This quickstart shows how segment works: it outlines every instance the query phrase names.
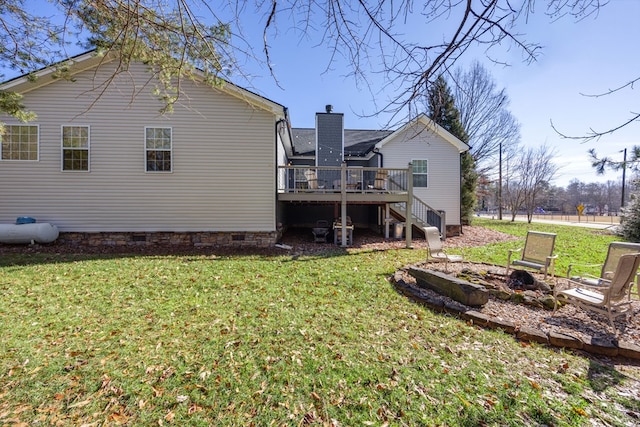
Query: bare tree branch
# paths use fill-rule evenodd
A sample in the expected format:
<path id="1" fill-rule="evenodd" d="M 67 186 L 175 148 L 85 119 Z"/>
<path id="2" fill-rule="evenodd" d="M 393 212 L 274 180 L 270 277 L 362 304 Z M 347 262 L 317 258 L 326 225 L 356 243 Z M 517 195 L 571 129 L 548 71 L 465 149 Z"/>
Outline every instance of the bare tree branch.
<path id="1" fill-rule="evenodd" d="M 586 97 L 601 97 L 609 95 L 617 92 L 627 88 L 633 89 L 635 84 L 639 81 L 640 81 L 640 77 L 638 77 L 624 84 L 619 86 L 612 89 L 608 89 L 608 90 L 602 93 L 596 94 L 586 94 L 582 93 L 580 94 Z"/>
<path id="2" fill-rule="evenodd" d="M 630 112 L 631 117 L 624 121 L 605 130 L 597 131 L 592 128 L 589 129 L 589 131 L 582 135 L 568 135 L 565 133 L 558 130 L 552 120 L 551 125 L 554 131 L 561 137 L 566 139 L 579 140 L 583 142 L 589 142 L 595 140 L 597 140 L 603 136 L 612 134 L 628 126 L 637 121 L 640 121 L 640 113 Z M 638 77 L 612 89 L 608 89 L 602 93 L 590 94 L 581 93 L 581 95 L 586 97 L 597 98 L 611 95 L 626 89 L 630 89 L 633 90 L 636 83 L 640 81 L 640 77 Z"/>
<path id="3" fill-rule="evenodd" d="M 555 156 L 554 150 L 545 145 L 535 148 L 528 148 L 522 155 L 518 167 L 520 185 L 523 191 L 523 202 L 527 215 L 528 222 L 531 222 L 536 207 L 539 201 L 539 196 L 548 185 L 558 171 L 558 167 L 554 164 L 553 159 Z"/>
<path id="4" fill-rule="evenodd" d="M 266 64 L 269 74 L 276 80 L 277 71 L 272 64 L 271 41 L 281 33 L 293 32 L 302 39 L 315 40 L 329 49 L 330 59 L 325 71 L 330 71 L 338 60 L 345 59 L 349 65 L 345 73 L 366 86 L 373 95 L 379 91 L 368 84 L 371 76 L 381 76 L 394 90 L 385 92 L 389 99 L 375 99 L 375 110 L 369 114 L 388 113 L 388 126 L 393 126 L 422 111 L 422 95 L 439 75 L 447 75 L 457 61 L 473 47 L 482 47 L 494 61 L 503 62 L 494 54 L 496 50 L 514 48 L 521 52 L 526 62 L 535 61 L 541 47 L 528 41 L 516 30 L 534 11 L 535 0 L 381 0 L 365 1 L 329 0 L 322 2 L 307 0 L 263 0 L 253 3 L 242 0 L 223 0 L 217 3 L 201 0 L 51 0 L 63 16 L 63 25 L 55 25 L 53 20 L 25 12 L 21 0 L 0 1 L 0 63 L 28 72 L 61 58 L 72 28 L 75 35 L 90 34 L 84 45 L 119 54 L 123 68 L 132 60 L 141 60 L 156 68 L 161 84 L 159 96 L 171 107 L 180 95 L 180 79 L 193 77 L 194 69 L 205 71 L 211 84 L 220 84 L 221 79 L 230 79 L 235 74 L 250 78 L 237 60 L 237 55 Z M 606 2 L 602 0 L 548 0 L 543 7 L 552 20 L 568 15 L 579 21 L 596 13 Z M 254 55 L 251 38 L 243 36 L 243 23 L 247 14 L 261 18 L 262 54 Z M 416 30 L 422 30 L 422 36 L 415 38 Z M 448 24 L 441 27 L 434 25 L 444 21 Z"/>
<path id="5" fill-rule="evenodd" d="M 498 163 L 497 159 L 501 150 L 505 153 L 516 149 L 520 141 L 520 127 L 513 115 L 508 111 L 509 100 L 505 90 L 498 90 L 495 83 L 485 68 L 478 62 L 474 62 L 469 70 L 456 69 L 452 76 L 456 105 L 460 113 L 460 119 L 469 137 L 469 143 L 471 147 L 471 153 L 476 163 L 476 171 L 482 175 L 488 175 L 497 169 Z"/>
<path id="6" fill-rule="evenodd" d="M 640 121 L 640 113 L 636 113 L 632 112 L 633 116 L 626 121 L 620 124 L 608 129 L 604 131 L 597 131 L 592 128 L 584 135 L 568 135 L 558 130 L 552 120 L 550 122 L 552 128 L 557 134 L 563 138 L 568 139 L 575 140 L 579 140 L 583 142 L 588 142 L 593 140 L 597 140 L 603 136 L 612 134 L 621 129 L 633 123 L 633 122 Z"/>

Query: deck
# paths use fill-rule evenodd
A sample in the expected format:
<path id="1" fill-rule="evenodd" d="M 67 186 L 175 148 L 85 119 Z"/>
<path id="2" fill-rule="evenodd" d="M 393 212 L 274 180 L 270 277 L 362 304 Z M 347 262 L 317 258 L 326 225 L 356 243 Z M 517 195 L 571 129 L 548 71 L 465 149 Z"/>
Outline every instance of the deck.
<path id="1" fill-rule="evenodd" d="M 385 236 L 389 236 L 389 223 L 391 219 L 391 211 L 400 217 L 404 218 L 407 247 L 411 247 L 411 230 L 413 225 L 418 227 L 435 226 L 439 229 L 442 235 L 446 237 L 446 212 L 435 209 L 413 195 L 413 180 L 411 163 L 406 168 L 349 167 L 344 164 L 340 167 L 292 166 L 281 166 L 278 170 L 278 201 L 287 203 L 326 204 L 340 205 L 342 221 L 346 221 L 348 205 L 359 204 L 373 204 L 385 206 Z"/>
<path id="2" fill-rule="evenodd" d="M 284 166 L 279 168 L 278 179 L 278 200 L 290 202 L 334 203 L 365 204 L 405 203 L 412 198 L 411 184 L 409 178 L 409 169 L 378 168 L 360 167 L 337 167 Z"/>
<path id="3" fill-rule="evenodd" d="M 341 246 L 347 246 L 347 231 L 345 225 L 347 221 L 347 206 L 351 204 L 375 204 L 384 205 L 386 211 L 385 218 L 390 219 L 390 205 L 403 204 L 406 212 L 413 212 L 412 205 L 414 199 L 412 189 L 412 174 L 411 167 L 404 169 L 364 167 L 348 167 L 344 164 L 340 167 L 292 166 L 279 167 L 278 176 L 278 201 L 292 203 L 316 203 L 337 204 L 341 205 Z M 412 215 L 407 215 L 405 219 L 406 228 L 405 235 L 407 247 L 411 247 L 412 235 Z M 385 236 L 389 236 L 389 221 L 385 221 Z"/>

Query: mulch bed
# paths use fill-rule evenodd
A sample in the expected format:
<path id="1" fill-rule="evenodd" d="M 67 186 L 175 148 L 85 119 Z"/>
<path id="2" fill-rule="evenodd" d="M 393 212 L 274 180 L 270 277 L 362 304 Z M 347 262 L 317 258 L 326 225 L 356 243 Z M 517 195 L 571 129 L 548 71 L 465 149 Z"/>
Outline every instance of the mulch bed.
<path id="1" fill-rule="evenodd" d="M 548 334 L 553 332 L 576 338 L 587 342 L 591 340 L 610 341 L 616 341 L 615 333 L 611 328 L 608 317 L 592 312 L 588 312 L 569 304 L 562 306 L 555 312 L 525 304 L 518 304 L 511 301 L 507 301 L 491 296 L 488 303 L 481 308 L 466 307 L 467 311 L 472 309 L 493 317 L 511 322 L 518 328 L 525 326 L 538 329 Z M 640 343 L 640 301 L 636 296 L 625 322 L 623 316 L 614 321 L 619 334 L 618 340 L 633 343 Z M 505 267 L 474 263 L 463 262 L 461 263 L 449 263 L 446 274 L 455 276 L 464 270 L 469 270 L 484 273 L 489 272 L 493 280 L 507 281 L 506 271 Z M 423 263 L 416 267 L 446 272 L 442 263 Z M 440 298 L 449 303 L 455 302 L 428 289 L 421 289 L 431 297 Z M 405 272 L 402 276 L 405 283 L 415 286 L 415 279 Z M 555 280 L 562 282 L 563 278 L 547 279 L 546 283 L 553 285 Z M 532 273 L 539 280 L 543 280 L 543 274 Z"/>

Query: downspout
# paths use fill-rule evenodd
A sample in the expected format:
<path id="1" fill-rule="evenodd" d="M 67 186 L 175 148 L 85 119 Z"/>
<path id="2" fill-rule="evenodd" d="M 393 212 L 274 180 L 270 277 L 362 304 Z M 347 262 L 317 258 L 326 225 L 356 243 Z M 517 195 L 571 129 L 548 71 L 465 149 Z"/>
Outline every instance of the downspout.
<path id="1" fill-rule="evenodd" d="M 463 173 L 462 156 L 466 153 L 470 154 L 471 146 L 467 143 L 465 143 L 469 149 L 460 153 L 459 157 L 460 179 L 460 185 L 459 183 L 460 192 L 459 201 L 460 199 L 459 205 L 460 213 L 459 211 L 460 225 L 460 234 L 464 234 L 463 229 L 463 217 L 462 194 L 462 185 L 464 180 Z M 445 236 L 446 234 L 446 224 L 445 226 Z M 475 197 L 476 193 L 472 196 Z"/>
<path id="2" fill-rule="evenodd" d="M 379 168 L 383 168 L 383 153 L 380 152 L 379 148 L 374 148 L 373 151 L 379 158 L 378 162 L 378 166 Z"/>
<path id="3" fill-rule="evenodd" d="M 274 142 L 275 146 L 274 155 L 275 174 L 276 180 L 274 188 L 275 192 L 276 205 L 276 210 L 275 214 L 276 220 L 275 229 L 280 239 L 280 233 L 284 233 L 284 224 L 280 221 L 278 221 L 280 212 L 278 198 L 278 180 L 279 176 L 278 153 L 278 138 L 280 134 L 280 130 L 284 127 L 289 139 L 289 141 L 293 146 L 293 141 L 292 139 L 288 108 L 283 106 L 283 113 L 284 117 L 276 121 L 275 126 L 275 135 Z M 286 170 L 285 177 L 286 181 L 284 186 L 288 186 L 288 170 Z M 288 161 L 288 156 L 283 142 L 283 146 L 284 154 Z"/>
<path id="4" fill-rule="evenodd" d="M 405 223 L 405 227 L 406 249 L 412 249 L 412 232 L 413 198 L 413 167 L 411 161 L 408 165 L 407 176 L 407 197 L 406 208 Z"/>
<path id="5" fill-rule="evenodd" d="M 280 119 L 276 121 L 274 129 L 274 160 L 275 174 L 274 172 L 275 180 L 274 190 L 275 204 L 275 219 L 276 243 L 280 241 L 281 237 L 280 230 L 284 228 L 280 220 L 280 204 L 278 200 L 278 195 L 279 191 L 278 186 L 279 175 L 278 154 L 279 138 L 281 126 L 285 119 Z M 286 151 L 285 154 L 286 157 Z"/>
<path id="6" fill-rule="evenodd" d="M 340 169 L 341 177 L 341 228 L 341 246 L 346 248 L 347 244 L 347 236 L 346 232 L 347 222 L 347 198 L 346 193 L 347 171 L 346 161 L 341 162 L 341 171 Z"/>
<path id="7" fill-rule="evenodd" d="M 283 107 L 284 115 L 284 119 L 280 119 L 279 122 L 284 122 L 286 126 L 287 131 L 289 138 L 290 143 L 291 141 L 292 147 L 292 151 L 293 149 L 293 140 L 291 132 L 291 127 L 290 122 L 289 111 L 287 107 Z"/>
<path id="8" fill-rule="evenodd" d="M 389 203 L 385 203 L 384 206 L 384 213 L 383 211 L 384 218 L 383 218 L 385 234 L 385 239 L 389 239 L 390 214 L 390 210 Z M 383 168 L 383 153 L 381 153 L 379 148 L 375 147 L 372 152 L 377 155 L 379 160 L 378 161 L 378 168 Z"/>

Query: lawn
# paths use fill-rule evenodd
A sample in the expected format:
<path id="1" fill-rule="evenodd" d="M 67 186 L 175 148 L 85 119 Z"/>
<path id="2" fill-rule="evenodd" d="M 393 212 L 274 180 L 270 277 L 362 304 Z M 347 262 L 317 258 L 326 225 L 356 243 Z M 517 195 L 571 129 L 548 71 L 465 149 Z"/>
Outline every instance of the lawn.
<path id="1" fill-rule="evenodd" d="M 434 313 L 398 294 L 387 278 L 400 267 L 425 259 L 424 250 L 365 251 L 353 248 L 300 257 L 247 255 L 99 256 L 36 254 L 3 254 L 0 258 L 0 285 L 3 297 L 0 307 L 0 425 L 175 425 L 179 426 L 422 425 L 474 426 L 483 425 L 631 425 L 640 411 L 636 370 L 621 369 L 577 354 L 520 342 L 501 332 L 480 329 L 456 318 Z M 566 269 L 569 260 L 603 260 L 607 242 L 620 239 L 592 230 L 553 226 L 558 235 L 559 270 Z M 479 248 L 464 248 L 465 257 L 479 261 L 505 263 L 507 248 L 518 246 L 516 241 Z M 477 223 L 524 237 L 528 226 L 484 220 Z M 549 227 L 534 227 L 547 232 Z"/>

